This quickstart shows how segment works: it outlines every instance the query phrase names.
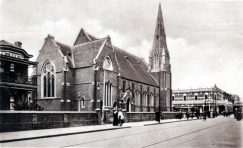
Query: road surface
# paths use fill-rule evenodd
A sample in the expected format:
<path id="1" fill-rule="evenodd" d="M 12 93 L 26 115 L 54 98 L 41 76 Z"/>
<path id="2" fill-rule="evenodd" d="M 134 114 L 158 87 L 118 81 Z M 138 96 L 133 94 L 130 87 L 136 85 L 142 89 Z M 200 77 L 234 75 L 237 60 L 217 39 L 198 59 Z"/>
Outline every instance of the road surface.
<path id="1" fill-rule="evenodd" d="M 135 126 L 128 128 L 110 131 L 106 131 L 90 133 L 55 137 L 21 141 L 5 143 L 1 143 L 0 147 L 140 147 L 148 148 L 159 147 L 243 147 L 242 142 L 243 141 L 242 134 L 242 127 L 243 121 L 236 121 L 232 116 L 229 118 L 220 116 L 212 119 L 207 119 L 206 121 L 200 120 L 196 120 L 163 124 L 154 125 L 146 126 Z"/>

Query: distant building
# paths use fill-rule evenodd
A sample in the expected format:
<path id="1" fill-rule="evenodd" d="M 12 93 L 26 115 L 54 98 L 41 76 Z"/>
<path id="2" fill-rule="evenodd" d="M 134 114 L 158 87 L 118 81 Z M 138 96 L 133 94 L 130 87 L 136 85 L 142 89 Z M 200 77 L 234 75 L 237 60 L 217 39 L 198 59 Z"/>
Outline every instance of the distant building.
<path id="1" fill-rule="evenodd" d="M 228 93 L 215 86 L 211 88 L 187 89 L 181 90 L 173 90 L 172 99 L 172 105 L 175 111 L 176 110 L 180 110 L 185 111 L 189 110 L 190 111 L 194 111 L 199 108 L 200 112 L 207 111 L 212 111 L 214 110 L 220 113 L 223 111 L 232 111 L 233 103 L 234 101 L 231 95 L 231 94 Z"/>
<path id="2" fill-rule="evenodd" d="M 149 64 L 140 58 L 125 51 L 113 45 L 110 37 L 100 38 L 95 37 L 82 29 L 79 33 L 75 41 L 73 46 L 65 45 L 55 40 L 53 36 L 48 35 L 42 48 L 39 52 L 37 60 L 39 64 L 37 71 L 38 75 L 38 104 L 45 107 L 45 110 L 58 111 L 90 111 L 99 110 L 102 112 L 106 111 L 111 114 L 113 110 L 119 107 L 128 112 L 153 112 L 160 106 L 165 111 L 171 110 L 171 81 L 170 58 L 166 43 L 166 37 L 162 15 L 161 6 L 159 6 L 158 16 L 155 29 L 154 42 L 149 58 L 150 60 Z"/>
<path id="3" fill-rule="evenodd" d="M 233 101 L 234 99 L 234 104 L 238 103 L 239 101 L 240 103 L 240 99 L 238 95 L 233 94 L 232 97 Z"/>
<path id="4" fill-rule="evenodd" d="M 33 56 L 28 54 L 25 50 L 21 48 L 22 43 L 20 42 L 15 42 L 15 44 L 13 44 L 3 40 L 1 40 L 0 43 L 0 76 L 1 80 L 0 85 L 0 110 L 14 110 L 13 105 L 16 104 L 20 104 L 26 103 L 28 104 L 35 101 L 36 99 L 37 88 L 36 77 L 32 77 L 28 76 L 28 70 L 31 66 L 32 68 L 37 66 L 37 62 L 33 62 L 28 60 Z"/>

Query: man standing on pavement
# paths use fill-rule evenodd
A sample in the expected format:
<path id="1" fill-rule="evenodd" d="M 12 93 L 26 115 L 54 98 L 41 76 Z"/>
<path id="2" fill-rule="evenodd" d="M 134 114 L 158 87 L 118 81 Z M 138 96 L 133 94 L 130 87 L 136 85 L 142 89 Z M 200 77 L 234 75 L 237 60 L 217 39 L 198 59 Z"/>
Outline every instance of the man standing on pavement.
<path id="1" fill-rule="evenodd" d="M 203 122 L 205 120 L 206 122 L 206 111 L 204 111 L 203 114 Z"/>
<path id="2" fill-rule="evenodd" d="M 186 113 L 187 121 L 189 118 L 189 111 L 187 111 Z"/>
<path id="3" fill-rule="evenodd" d="M 156 109 L 155 116 L 156 114 L 156 116 L 155 120 L 159 122 L 160 124 L 160 114 L 159 109 Z"/>

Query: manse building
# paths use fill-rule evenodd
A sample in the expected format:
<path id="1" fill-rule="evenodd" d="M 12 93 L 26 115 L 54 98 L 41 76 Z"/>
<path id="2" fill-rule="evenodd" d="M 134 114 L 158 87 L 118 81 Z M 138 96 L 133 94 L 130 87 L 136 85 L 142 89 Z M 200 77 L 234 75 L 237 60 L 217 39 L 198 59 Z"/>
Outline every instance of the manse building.
<path id="1" fill-rule="evenodd" d="M 161 109 L 168 111 L 171 109 L 171 81 L 170 58 L 166 43 L 166 38 L 161 8 L 160 4 L 156 23 L 153 46 L 149 56 L 149 64 L 140 58 L 121 49 L 113 45 L 110 37 L 98 38 L 88 33 L 83 28 L 79 33 L 73 45 L 69 46 L 55 40 L 53 36 L 48 35 L 41 50 L 40 49 L 37 61 L 39 64 L 37 71 L 38 83 L 38 104 L 44 107 L 44 110 L 57 111 L 91 111 L 98 110 L 111 112 L 119 106 L 128 112 L 154 112 L 159 106 L 159 101 Z"/>
<path id="2" fill-rule="evenodd" d="M 34 56 L 28 54 L 25 50 L 21 48 L 22 43 L 18 41 L 13 44 L 4 40 L 1 40 L 0 43 L 0 110 L 17 110 L 21 109 L 20 105 L 19 106 L 19 107 L 14 108 L 13 106 L 17 104 L 22 104 L 28 105 L 32 102 L 34 103 L 36 99 L 37 87 L 36 81 L 36 77 L 29 77 L 28 72 L 29 68 L 37 67 L 37 63 L 29 60 L 29 58 L 33 57 Z"/>

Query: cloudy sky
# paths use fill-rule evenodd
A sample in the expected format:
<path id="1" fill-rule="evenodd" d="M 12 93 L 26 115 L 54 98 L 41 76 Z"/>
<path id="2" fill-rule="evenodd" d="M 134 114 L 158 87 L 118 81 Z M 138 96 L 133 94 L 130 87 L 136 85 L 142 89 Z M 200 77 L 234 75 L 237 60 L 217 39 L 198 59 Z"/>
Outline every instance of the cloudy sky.
<path id="1" fill-rule="evenodd" d="M 123 49 L 141 57 L 148 61 L 148 53 L 152 46 L 154 32 L 159 3 L 161 3 L 167 39 L 167 43 L 170 54 L 172 70 L 172 85 L 173 89 L 178 89 L 204 88 L 211 87 L 215 84 L 220 88 L 229 93 L 238 95 L 243 99 L 243 16 L 243 1 L 209 0 L 115 0 L 18 0 L 0 0 L 0 40 L 5 40 L 11 42 L 20 41 L 24 44 L 22 46 L 30 54 L 35 55 L 32 59 L 34 62 L 44 42 L 44 38 L 49 34 L 53 35 L 57 41 L 72 46 L 81 28 L 93 35 L 100 38 L 110 35 L 113 44 Z"/>

